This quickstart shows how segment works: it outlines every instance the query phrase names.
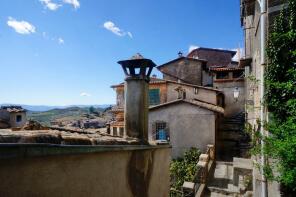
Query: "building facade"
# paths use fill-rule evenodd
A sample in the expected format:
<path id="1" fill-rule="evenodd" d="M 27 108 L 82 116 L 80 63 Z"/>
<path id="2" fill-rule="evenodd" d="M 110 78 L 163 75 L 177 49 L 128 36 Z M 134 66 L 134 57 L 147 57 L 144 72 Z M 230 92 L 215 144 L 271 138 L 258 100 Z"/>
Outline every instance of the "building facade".
<path id="1" fill-rule="evenodd" d="M 169 141 L 172 146 L 172 158 L 182 157 L 185 151 L 192 147 L 196 147 L 203 152 L 206 151 L 207 144 L 216 144 L 217 123 L 219 116 L 224 114 L 224 109 L 216 105 L 189 99 L 181 99 L 155 106 L 150 107 L 149 114 L 149 142 L 158 142 L 164 140 Z"/>
<path id="2" fill-rule="evenodd" d="M 241 23 L 244 32 L 245 50 L 245 55 L 239 63 L 245 67 L 246 81 L 246 121 L 254 128 L 258 128 L 258 122 L 263 123 L 267 118 L 267 112 L 262 104 L 264 101 L 264 71 L 267 64 L 265 55 L 266 45 L 266 41 L 268 37 L 268 33 L 274 19 L 287 4 L 283 1 L 279 0 L 263 0 L 259 1 L 251 0 L 241 0 Z M 266 181 L 264 177 L 257 167 L 253 167 L 253 180 L 254 196 L 280 196 L 279 190 L 279 186 L 276 182 Z M 267 161 L 263 155 L 254 157 L 253 156 L 254 161 L 261 164 Z M 267 135 L 267 131 L 264 131 L 263 126 L 260 131 L 262 135 Z"/>
<path id="3" fill-rule="evenodd" d="M 244 68 L 241 67 L 238 62 L 232 60 L 237 51 L 206 48 L 198 48 L 190 52 L 186 58 L 180 53 L 178 58 L 156 67 L 163 75 L 163 79 L 159 79 L 154 76 L 151 77 L 149 85 L 149 140 L 159 143 L 164 140 L 170 141 L 173 147 L 173 157 L 181 156 L 185 149 L 191 146 L 197 147 L 203 150 L 206 144 L 224 144 L 223 140 L 217 137 L 218 127 L 219 121 L 222 116 L 231 117 L 244 112 L 244 100 L 245 96 L 244 83 Z M 111 109 L 114 115 L 114 119 L 110 124 L 110 135 L 125 137 L 124 124 L 124 118 L 125 88 L 123 83 L 120 84 L 111 86 L 116 92 L 116 105 Z M 220 108 L 217 112 L 211 108 Z M 202 107 L 195 103 L 199 103 Z"/>
<path id="4" fill-rule="evenodd" d="M 19 106 L 2 106 L 0 109 L 0 128 L 19 128 L 24 126 L 27 121 L 26 112 L 26 110 Z"/>

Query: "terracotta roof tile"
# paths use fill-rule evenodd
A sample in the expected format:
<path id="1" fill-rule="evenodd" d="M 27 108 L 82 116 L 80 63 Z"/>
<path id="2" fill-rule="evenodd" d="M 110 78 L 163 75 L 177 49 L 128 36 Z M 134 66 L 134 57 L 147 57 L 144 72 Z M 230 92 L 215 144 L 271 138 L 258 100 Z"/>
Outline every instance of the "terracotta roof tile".
<path id="1" fill-rule="evenodd" d="M 233 71 L 240 70 L 244 70 L 244 68 L 240 67 L 211 67 L 210 70 L 213 71 Z"/>

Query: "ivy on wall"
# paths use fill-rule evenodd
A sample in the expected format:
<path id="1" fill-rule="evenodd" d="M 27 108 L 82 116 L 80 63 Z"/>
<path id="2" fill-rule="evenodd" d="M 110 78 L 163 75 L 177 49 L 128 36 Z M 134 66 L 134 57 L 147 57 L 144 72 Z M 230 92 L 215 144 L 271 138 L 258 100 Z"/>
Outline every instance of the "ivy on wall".
<path id="1" fill-rule="evenodd" d="M 267 178 L 272 178 L 280 182 L 284 187 L 290 191 L 296 191 L 296 0 L 289 0 L 288 8 L 282 11 L 276 18 L 269 34 L 267 50 L 268 64 L 265 79 L 266 90 L 265 95 L 265 103 L 269 112 L 269 121 L 266 127 L 270 134 L 269 136 L 264 138 L 266 144 L 264 151 L 271 162 L 264 167 Z M 276 175 L 271 173 L 277 171 Z"/>

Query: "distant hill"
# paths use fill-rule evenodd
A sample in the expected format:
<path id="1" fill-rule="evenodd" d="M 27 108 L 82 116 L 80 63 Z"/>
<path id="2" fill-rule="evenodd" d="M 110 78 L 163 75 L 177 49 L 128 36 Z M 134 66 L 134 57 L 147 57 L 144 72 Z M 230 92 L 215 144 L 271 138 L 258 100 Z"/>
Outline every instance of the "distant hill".
<path id="1" fill-rule="evenodd" d="M 28 119 L 36 120 L 37 121 L 43 124 L 48 125 L 50 124 L 50 122 L 58 119 L 77 120 L 81 119 L 85 114 L 89 114 L 89 107 L 69 107 L 67 108 L 58 109 L 53 109 L 46 111 L 28 111 L 27 114 Z M 98 112 L 103 112 L 104 110 L 104 108 L 99 108 L 95 107 L 95 111 Z"/>
<path id="2" fill-rule="evenodd" d="M 57 106 L 41 105 L 32 105 L 16 104 L 0 104 L 0 106 L 7 105 L 19 105 L 26 109 L 30 111 L 42 112 L 51 110 L 56 109 L 64 109 L 72 107 L 86 108 L 90 108 L 88 107 L 92 106 L 96 108 L 100 108 L 104 109 L 110 106 L 112 104 L 95 105 L 75 105 L 61 106 Z"/>

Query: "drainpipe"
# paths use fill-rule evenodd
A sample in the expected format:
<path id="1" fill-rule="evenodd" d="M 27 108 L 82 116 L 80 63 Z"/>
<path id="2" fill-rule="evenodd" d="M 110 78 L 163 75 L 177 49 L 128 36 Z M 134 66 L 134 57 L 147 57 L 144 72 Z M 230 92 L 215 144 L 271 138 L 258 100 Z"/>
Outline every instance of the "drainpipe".
<path id="1" fill-rule="evenodd" d="M 260 132 L 262 136 L 265 136 L 265 132 L 264 125 L 265 119 L 266 113 L 265 115 L 264 98 L 264 93 L 265 89 L 264 84 L 264 76 L 266 61 L 265 53 L 266 47 L 265 49 L 266 43 L 266 15 L 266 0 L 261 0 L 260 3 L 260 9 L 261 13 L 260 20 L 260 30 L 261 30 L 260 34 L 260 38 L 261 44 L 260 42 L 261 50 L 261 58 L 260 62 L 261 66 L 260 73 L 260 124 L 261 122 Z M 265 145 L 264 144 L 264 140 L 261 140 L 261 167 L 262 165 L 261 174 L 261 197 L 267 197 L 267 184 L 266 179 L 264 175 L 264 171 L 263 167 L 265 164 L 266 160 L 263 149 Z"/>

